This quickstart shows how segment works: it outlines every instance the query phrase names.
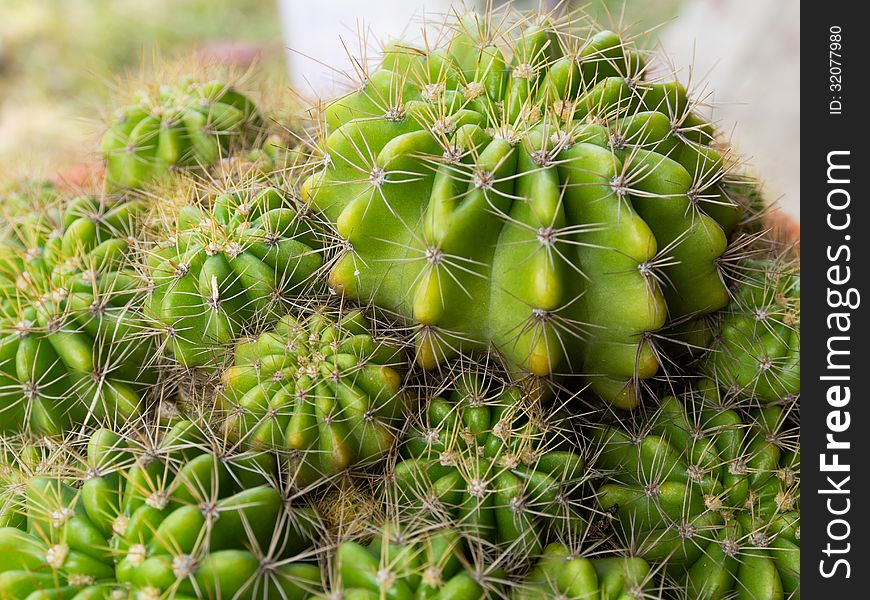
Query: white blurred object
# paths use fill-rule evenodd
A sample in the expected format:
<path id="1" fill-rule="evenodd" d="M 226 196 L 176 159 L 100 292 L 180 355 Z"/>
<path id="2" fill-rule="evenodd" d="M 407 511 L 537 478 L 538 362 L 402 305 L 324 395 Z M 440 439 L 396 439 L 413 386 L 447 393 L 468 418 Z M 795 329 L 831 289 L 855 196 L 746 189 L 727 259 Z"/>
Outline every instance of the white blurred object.
<path id="1" fill-rule="evenodd" d="M 793 0 L 686 0 L 678 16 L 662 34 L 660 43 L 676 67 L 681 81 L 689 80 L 685 65 L 692 65 L 692 87 L 697 89 L 696 96 L 711 92 L 707 100 L 715 105 L 713 115 L 723 131 L 730 132 L 737 151 L 749 160 L 754 171 L 763 182 L 768 198 L 781 198 L 779 207 L 798 220 L 800 215 L 800 6 Z"/>
<path id="2" fill-rule="evenodd" d="M 437 29 L 437 25 L 442 23 L 451 6 L 450 0 L 279 0 L 279 6 L 291 80 L 301 92 L 315 92 L 326 97 L 345 91 L 357 77 L 348 53 L 358 59 L 367 53 L 370 61 L 377 58 L 383 42 L 399 37 L 411 42 L 422 42 L 424 23 L 428 24 L 427 30 Z M 368 67 L 375 67 L 371 61 Z"/>

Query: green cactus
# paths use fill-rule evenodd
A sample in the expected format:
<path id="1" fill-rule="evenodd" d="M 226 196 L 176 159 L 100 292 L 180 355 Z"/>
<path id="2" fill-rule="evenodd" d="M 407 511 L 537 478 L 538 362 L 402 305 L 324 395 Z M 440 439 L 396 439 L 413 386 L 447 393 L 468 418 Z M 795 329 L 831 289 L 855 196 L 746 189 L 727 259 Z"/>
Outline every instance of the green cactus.
<path id="1" fill-rule="evenodd" d="M 232 438 L 240 438 L 249 445 L 294 452 L 297 463 L 293 470 L 298 484 L 303 485 L 337 473 L 356 463 L 380 459 L 393 447 L 405 403 L 401 386 L 406 360 L 401 350 L 387 340 L 374 340 L 368 320 L 357 310 L 344 313 L 322 309 L 298 318 L 288 315 L 282 318 L 274 329 L 236 347 L 235 364 L 223 373 L 223 410 L 226 415 L 226 430 Z"/>
<path id="2" fill-rule="evenodd" d="M 0 223 L 0 238 L 5 238 L 11 230 L 16 220 L 40 206 L 52 206 L 57 204 L 59 195 L 54 185 L 49 181 L 36 178 L 22 178 L 0 183 L 0 215 L 3 219 Z"/>
<path id="3" fill-rule="evenodd" d="M 785 401 L 800 395 L 800 273 L 782 262 L 746 260 L 742 263 L 738 283 L 729 306 L 715 317 L 715 335 L 711 353 L 702 366 L 703 371 L 726 391 L 767 404 Z"/>
<path id="4" fill-rule="evenodd" d="M 420 423 L 414 423 L 402 448 L 401 457 L 391 473 L 397 502 L 415 511 L 431 514 L 433 518 L 451 519 L 459 530 L 474 538 L 502 548 L 512 556 L 521 558 L 540 551 L 547 538 L 556 535 L 581 532 L 585 525 L 577 506 L 585 479 L 584 460 L 570 445 L 569 436 L 516 387 L 489 390 L 481 378 L 466 374 L 456 382 L 456 388 L 448 399 L 440 397 L 431 400 Z"/>
<path id="5" fill-rule="evenodd" d="M 156 241 L 146 260 L 146 268 L 151 284 L 145 308 L 161 337 L 163 347 L 184 367 L 213 366 L 219 363 L 225 350 L 249 327 L 270 317 L 283 315 L 292 305 L 295 293 L 300 293 L 322 265 L 321 240 L 308 214 L 275 188 L 247 187 L 241 190 L 222 193 L 208 207 L 189 202 L 169 216 L 161 215 L 156 224 Z M 171 222 L 169 234 L 165 231 L 167 221 Z"/>
<path id="6" fill-rule="evenodd" d="M 703 382 L 703 396 L 685 405 L 673 397 L 662 400 L 660 412 L 637 434 L 614 428 L 599 429 L 595 435 L 602 448 L 595 464 L 615 482 L 602 485 L 598 491 L 600 506 L 614 516 L 617 530 L 634 548 L 637 555 L 651 561 L 666 561 L 666 569 L 693 598 L 718 599 L 735 597 L 757 600 L 799 599 L 800 547 L 799 537 L 800 457 L 797 432 L 783 408 L 771 406 L 755 410 L 747 417 L 720 404 L 713 382 Z"/>
<path id="7" fill-rule="evenodd" d="M 626 409 L 638 403 L 638 381 L 655 375 L 660 364 L 650 335 L 668 322 L 696 317 L 723 307 L 729 299 L 716 264 L 744 209 L 723 190 L 729 159 L 717 150 L 712 128 L 699 117 L 681 84 L 645 82 L 642 57 L 610 31 L 575 35 L 576 23 L 557 25 L 545 20 L 497 25 L 499 17 L 470 14 L 444 36 L 448 43 L 428 53 L 397 44 L 388 48 L 382 66 L 370 74 L 360 90 L 327 106 L 325 118 L 330 134 L 324 143 L 322 169 L 307 180 L 302 192 L 332 221 L 346 244 L 330 273 L 331 286 L 346 296 L 384 306 L 415 322 L 418 361 L 429 369 L 462 351 L 495 347 L 517 371 L 541 375 L 564 372 L 588 375 L 596 393 Z M 511 55 L 505 55 L 495 41 L 511 40 Z"/>
<path id="8" fill-rule="evenodd" d="M 492 573 L 486 577 L 469 569 L 469 564 L 464 555 L 464 545 L 460 535 L 449 529 L 422 530 L 408 533 L 395 526 L 385 526 L 367 546 L 349 540 L 338 547 L 333 566 L 335 581 L 329 594 L 317 597 L 325 599 L 340 598 L 344 600 L 378 600 L 384 598 L 443 600 L 481 600 L 492 597 L 491 583 L 486 580 L 494 577 Z"/>
<path id="9" fill-rule="evenodd" d="M 0 599 L 47 600 L 642 600 L 800 600 L 800 275 L 764 232 L 764 200 L 686 88 L 657 74 L 633 40 L 599 28 L 580 13 L 520 13 L 508 5 L 479 14 L 451 11 L 423 49 L 398 41 L 387 44 L 375 69 L 360 59 L 360 87 L 304 117 L 293 103 L 267 115 L 226 81 L 190 78 L 143 93 L 119 111 L 102 139 L 107 188 L 124 195 L 70 198 L 38 179 L 0 185 Z M 609 410 L 577 415 L 576 405 L 604 399 Z"/>
<path id="10" fill-rule="evenodd" d="M 309 508 L 291 505 L 275 484 L 274 465 L 265 455 L 214 453 L 191 422 L 182 421 L 160 435 L 153 431 L 137 444 L 108 429 L 96 430 L 88 440 L 84 471 L 76 478 L 46 475 L 30 479 L 18 510 L 26 517 L 20 527 L 0 528 L 0 547 L 4 557 L 0 571 L 0 597 L 25 598 L 37 592 L 63 598 L 107 598 L 112 590 L 124 590 L 123 598 L 184 598 L 301 597 L 319 584 L 320 571 L 307 554 L 317 527 L 317 518 Z"/>
<path id="11" fill-rule="evenodd" d="M 594 598 L 601 600 L 640 600 L 650 597 L 653 587 L 649 565 L 643 559 L 618 557 L 590 558 L 579 557 L 565 544 L 555 543 L 546 547 L 531 573 L 517 586 L 511 598 L 515 600 L 549 600 L 555 598 L 567 600 L 585 600 Z"/>
<path id="12" fill-rule="evenodd" d="M 38 433 L 59 433 L 86 422 L 106 423 L 132 418 L 143 409 L 143 388 L 153 381 L 154 373 L 144 368 L 154 350 L 143 336 L 144 326 L 137 314 L 137 299 L 144 287 L 133 266 L 136 245 L 132 238 L 144 206 L 138 202 L 117 202 L 82 196 L 58 204 L 37 206 L 27 215 L 13 221 L 9 235 L 0 242 L 0 431 L 30 429 Z"/>
<path id="13" fill-rule="evenodd" d="M 262 119 L 253 102 L 226 82 L 215 80 L 200 82 L 192 77 L 185 77 L 176 85 L 161 85 L 155 94 L 141 92 L 134 102 L 118 110 L 101 142 L 101 150 L 106 162 L 106 178 L 109 185 L 116 188 L 136 188 L 165 174 L 173 166 L 210 166 L 227 154 L 233 146 L 250 145 L 258 132 Z"/>

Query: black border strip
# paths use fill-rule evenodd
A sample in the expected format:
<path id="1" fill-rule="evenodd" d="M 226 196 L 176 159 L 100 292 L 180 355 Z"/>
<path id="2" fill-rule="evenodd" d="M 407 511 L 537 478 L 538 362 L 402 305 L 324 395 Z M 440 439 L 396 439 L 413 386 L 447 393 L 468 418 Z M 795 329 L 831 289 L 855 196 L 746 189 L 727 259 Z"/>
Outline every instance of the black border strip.
<path id="1" fill-rule="evenodd" d="M 801 407 L 802 489 L 801 549 L 802 597 L 806 599 L 870 597 L 867 584 L 870 508 L 870 405 L 865 397 L 870 353 L 866 302 L 870 303 L 866 281 L 870 267 L 870 170 L 867 151 L 866 80 L 870 63 L 868 33 L 858 10 L 864 3 L 842 2 L 804 3 L 802 16 L 801 123 L 803 138 L 808 141 L 801 163 L 802 275 L 802 403 Z M 849 471 L 823 471 L 822 462 L 830 463 L 849 465 Z M 828 433 L 843 446 L 828 448 Z M 851 167 L 829 169 L 829 162 L 841 167 Z M 835 306 L 842 300 L 852 306 Z M 848 325 L 847 332 L 836 329 Z"/>

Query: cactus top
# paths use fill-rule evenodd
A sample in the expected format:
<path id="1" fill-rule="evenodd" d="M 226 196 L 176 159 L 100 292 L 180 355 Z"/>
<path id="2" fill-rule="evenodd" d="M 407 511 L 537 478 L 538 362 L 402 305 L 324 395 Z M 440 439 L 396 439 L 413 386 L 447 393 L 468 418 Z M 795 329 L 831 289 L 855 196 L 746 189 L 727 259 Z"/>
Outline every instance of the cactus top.
<path id="1" fill-rule="evenodd" d="M 253 187 L 222 193 L 205 205 L 190 201 L 172 215 L 174 223 L 167 233 L 164 222 L 158 222 L 157 239 L 147 258 L 146 266 L 151 285 L 145 307 L 146 312 L 162 335 L 168 352 L 185 367 L 219 365 L 223 351 L 254 323 L 263 323 L 269 316 L 280 317 L 322 265 L 321 241 L 313 221 L 290 197 L 274 187 Z"/>
<path id="2" fill-rule="evenodd" d="M 491 596 L 481 584 L 482 577 L 470 569 L 461 537 L 454 531 L 443 529 L 409 533 L 387 524 L 381 533 L 365 546 L 352 541 L 341 544 L 336 553 L 336 576 L 330 593 L 317 599 L 340 598 L 364 600 L 371 598 L 394 598 L 399 599 L 426 598 L 432 600 L 480 600 Z"/>
<path id="3" fill-rule="evenodd" d="M 417 359 L 429 368 L 460 352 L 494 346 L 515 370 L 535 374 L 566 373 L 588 375 L 595 391 L 624 408 L 636 405 L 638 381 L 656 374 L 660 363 L 651 333 L 672 321 L 683 321 L 723 307 L 728 297 L 716 265 L 743 211 L 722 185 L 730 162 L 679 83 L 647 81 L 643 57 L 611 31 L 576 36 L 567 25 L 544 21 L 496 25 L 473 13 L 445 32 L 447 44 L 429 52 L 396 44 L 388 47 L 381 67 L 368 75 L 359 90 L 328 105 L 324 114 L 330 133 L 323 146 L 323 168 L 306 182 L 302 190 L 331 221 L 346 243 L 330 274 L 331 286 L 353 298 L 379 303 L 417 323 Z"/>
<path id="4" fill-rule="evenodd" d="M 581 600 L 589 598 L 597 598 L 601 600 L 639 600 L 652 597 L 653 586 L 649 566 L 643 559 L 630 557 L 606 557 L 588 558 L 576 555 L 566 544 L 554 543 L 546 547 L 532 571 L 511 596 L 512 600 L 546 600 L 554 598 L 562 600 Z"/>
<path id="5" fill-rule="evenodd" d="M 354 310 L 341 314 L 324 308 L 297 318 L 287 314 L 277 323 L 275 328 L 237 346 L 235 364 L 222 373 L 223 391 L 221 400 L 227 433 L 254 447 L 264 447 L 291 454 L 298 459 L 293 470 L 296 484 L 302 487 L 339 472 L 356 463 L 380 459 L 392 448 L 405 402 L 401 386 L 406 360 L 401 349 L 387 339 L 374 339 L 370 325 L 360 311 Z"/>

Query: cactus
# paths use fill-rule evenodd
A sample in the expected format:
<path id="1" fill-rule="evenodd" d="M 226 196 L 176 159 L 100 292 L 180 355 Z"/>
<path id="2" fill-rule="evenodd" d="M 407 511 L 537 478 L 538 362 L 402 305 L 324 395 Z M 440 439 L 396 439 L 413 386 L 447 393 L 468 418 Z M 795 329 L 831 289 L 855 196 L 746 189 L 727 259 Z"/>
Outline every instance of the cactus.
<path id="1" fill-rule="evenodd" d="M 684 405 L 673 396 L 662 401 L 659 413 L 639 432 L 631 433 L 615 428 L 599 429 L 595 435 L 602 448 L 595 465 L 615 481 L 601 486 L 598 493 L 601 508 L 612 513 L 619 532 L 633 545 L 637 555 L 651 561 L 666 561 L 666 570 L 679 580 L 681 588 L 702 599 L 741 598 L 764 599 L 799 598 L 800 552 L 799 534 L 800 458 L 797 433 L 786 410 L 775 405 L 753 410 L 748 417 L 722 403 L 712 382 L 702 382 L 703 390 L 695 400 Z"/>
<path id="2" fill-rule="evenodd" d="M 703 371 L 724 389 L 747 398 L 754 398 L 763 403 L 786 402 L 800 394 L 800 274 L 782 262 L 746 260 L 741 266 L 739 281 L 731 301 L 725 310 L 716 315 L 716 334 L 710 355 L 702 366 Z"/>
<path id="3" fill-rule="evenodd" d="M 392 448 L 405 404 L 401 388 L 405 359 L 402 352 L 387 340 L 374 340 L 366 318 L 357 310 L 341 314 L 325 308 L 298 318 L 288 315 L 283 317 L 274 329 L 238 346 L 235 353 L 235 364 L 223 373 L 223 410 L 226 414 L 226 432 L 250 445 L 293 452 L 299 461 L 293 471 L 298 484 L 303 485 L 337 473 L 356 463 L 365 463 L 382 458 Z"/>
<path id="4" fill-rule="evenodd" d="M 81 196 L 58 204 L 37 206 L 31 213 L 12 222 L 10 234 L 0 242 L 0 423 L 0 432 L 28 428 L 40 433 L 58 433 L 89 421 L 108 422 L 130 418 L 142 411 L 142 389 L 154 379 L 154 372 L 144 369 L 153 350 L 143 337 L 143 325 L 135 312 L 142 285 L 132 264 L 137 246 L 131 241 L 143 206 L 137 202 L 116 202 Z"/>
<path id="5" fill-rule="evenodd" d="M 136 188 L 162 176 L 175 166 L 209 166 L 214 164 L 234 146 L 251 144 L 258 132 L 262 119 L 253 102 L 226 82 L 215 80 L 200 82 L 192 77 L 185 77 L 176 85 L 163 85 L 154 93 L 140 92 L 134 102 L 118 110 L 101 142 L 101 151 L 106 161 L 106 178 L 109 185 L 116 188 Z"/>
<path id="6" fill-rule="evenodd" d="M 493 574 L 486 576 L 470 570 L 462 539 L 456 532 L 449 529 L 422 530 L 407 532 L 395 526 L 386 525 L 367 546 L 350 540 L 339 545 L 334 561 L 334 582 L 330 593 L 318 598 L 341 598 L 345 600 L 376 600 L 380 598 L 415 598 L 435 600 L 480 600 L 490 598 Z"/>
<path id="7" fill-rule="evenodd" d="M 585 481 L 584 460 L 570 445 L 570 437 L 515 386 L 502 389 L 494 384 L 491 390 L 482 378 L 467 373 L 458 379 L 455 389 L 449 398 L 437 397 L 430 401 L 421 422 L 414 423 L 406 438 L 400 459 L 391 473 L 397 501 L 414 511 L 422 511 L 436 518 L 449 519 L 471 539 L 482 540 L 518 559 L 540 551 L 547 538 L 556 535 L 581 532 L 585 525 L 578 507 Z"/>
<path id="8" fill-rule="evenodd" d="M 62 473 L 69 476 L 74 475 L 73 465 L 69 464 L 69 455 L 62 441 L 48 436 L 36 439 L 29 433 L 14 435 L 3 435 L 0 439 L 0 501 L 0 527 L 16 527 L 24 529 L 27 523 L 27 516 L 24 510 L 28 482 L 35 478 Z"/>
<path id="9" fill-rule="evenodd" d="M 88 440 L 84 471 L 76 478 L 44 475 L 30 480 L 19 508 L 26 519 L 25 526 L 0 528 L 0 544 L 4 558 L 0 574 L 0 596 L 20 598 L 37 589 L 51 597 L 106 598 L 112 589 L 128 590 L 132 597 L 214 597 L 296 597 L 318 586 L 320 574 L 307 553 L 316 532 L 317 518 L 309 508 L 291 505 L 275 484 L 274 465 L 261 455 L 220 455 L 202 441 L 200 433 L 189 421 L 182 421 L 166 432 L 152 432 L 137 444 L 109 429 L 96 430 Z"/>
<path id="10" fill-rule="evenodd" d="M 596 393 L 626 409 L 637 404 L 639 381 L 657 374 L 660 361 L 651 334 L 668 323 L 693 318 L 721 308 L 729 299 L 716 264 L 744 210 L 723 188 L 730 162 L 678 82 L 645 82 L 643 57 L 612 32 L 573 33 L 582 23 L 555 24 L 543 18 L 499 25 L 499 16 L 471 14 L 443 33 L 448 43 L 429 52 L 394 44 L 360 90 L 330 104 L 324 113 L 329 135 L 323 143 L 322 169 L 307 180 L 302 189 L 346 242 L 330 273 L 331 286 L 348 297 L 387 307 L 417 324 L 417 362 L 430 369 L 461 351 L 495 347 L 517 371 L 541 375 L 564 372 L 587 374 Z M 509 56 L 496 44 L 511 39 Z"/>
<path id="11" fill-rule="evenodd" d="M 267 114 L 233 86 L 211 77 L 154 87 L 120 110 L 103 139 L 107 188 L 123 194 L 71 197 L 35 179 L 0 187 L 0 597 L 33 600 L 383 600 L 642 600 L 800 600 L 800 276 L 763 228 L 763 201 L 690 90 L 660 74 L 631 38 L 597 27 L 578 12 L 520 13 L 508 5 L 479 14 L 451 10 L 423 48 L 397 40 L 386 45 L 375 69 L 359 60 L 360 87 L 304 116 L 293 101 Z"/>
<path id="12" fill-rule="evenodd" d="M 639 558 L 608 557 L 602 558 L 585 558 L 577 555 L 563 543 L 555 543 L 546 547 L 531 573 L 522 581 L 512 596 L 512 600 L 548 600 L 554 598 L 569 600 L 583 600 L 596 597 L 601 600 L 640 600 L 651 597 L 649 593 L 653 590 L 650 567 L 645 561 Z"/>
<path id="13" fill-rule="evenodd" d="M 305 211 L 276 189 L 247 186 L 240 190 L 221 193 L 208 207 L 189 202 L 169 215 L 159 215 L 156 221 L 155 242 L 146 259 L 146 268 L 151 284 L 145 308 L 162 340 L 161 346 L 184 367 L 213 367 L 220 362 L 226 349 L 251 326 L 259 325 L 271 316 L 282 316 L 292 304 L 295 293 L 300 293 L 322 265 L 320 250 L 321 239 Z M 165 230 L 167 221 L 173 224 L 168 236 Z"/>

